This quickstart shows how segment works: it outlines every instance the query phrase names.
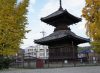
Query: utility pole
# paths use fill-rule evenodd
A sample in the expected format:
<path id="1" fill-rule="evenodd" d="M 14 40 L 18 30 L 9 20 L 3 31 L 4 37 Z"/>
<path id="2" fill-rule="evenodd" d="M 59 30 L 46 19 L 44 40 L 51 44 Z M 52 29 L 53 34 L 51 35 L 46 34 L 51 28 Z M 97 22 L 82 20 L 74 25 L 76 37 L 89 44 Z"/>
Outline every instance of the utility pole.
<path id="1" fill-rule="evenodd" d="M 42 33 L 44 39 L 45 36 L 45 33 L 47 32 L 44 31 L 39 32 Z M 45 47 L 43 44 L 44 53 L 46 54 Z M 44 58 L 44 63 L 46 60 L 45 61 L 46 58 L 45 54 L 43 60 Z"/>
<path id="2" fill-rule="evenodd" d="M 44 31 L 39 32 L 42 33 L 43 37 L 44 37 L 46 32 Z"/>

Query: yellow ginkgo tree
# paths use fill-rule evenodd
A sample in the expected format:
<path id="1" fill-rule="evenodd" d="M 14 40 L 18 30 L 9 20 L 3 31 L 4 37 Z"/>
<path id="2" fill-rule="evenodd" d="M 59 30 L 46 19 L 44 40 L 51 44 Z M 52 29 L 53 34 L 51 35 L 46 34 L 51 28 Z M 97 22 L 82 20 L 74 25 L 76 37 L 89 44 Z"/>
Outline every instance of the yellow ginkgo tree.
<path id="1" fill-rule="evenodd" d="M 86 3 L 85 8 L 84 6 L 82 13 L 83 11 L 83 18 L 84 16 L 87 21 L 86 26 L 87 31 L 87 35 L 90 37 L 92 41 L 91 40 L 91 44 L 94 48 L 94 50 L 98 53 L 100 53 L 100 0 L 86 0 Z"/>
<path id="2" fill-rule="evenodd" d="M 26 28 L 27 20 L 26 13 L 27 15 L 27 9 L 29 1 L 30 0 L 23 0 L 21 3 L 17 4 L 17 0 L 0 0 L 0 55 L 8 56 L 9 55 L 13 55 L 17 53 L 20 47 L 21 42 L 22 44 L 22 39 L 25 38 L 25 33 L 29 31 L 24 28 Z"/>

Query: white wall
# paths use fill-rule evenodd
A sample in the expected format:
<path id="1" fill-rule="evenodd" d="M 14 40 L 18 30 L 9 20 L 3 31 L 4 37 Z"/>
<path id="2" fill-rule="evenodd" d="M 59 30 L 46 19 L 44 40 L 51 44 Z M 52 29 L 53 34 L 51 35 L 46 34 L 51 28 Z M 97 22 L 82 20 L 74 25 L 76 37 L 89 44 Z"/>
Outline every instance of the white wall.
<path id="1" fill-rule="evenodd" d="M 48 47 L 46 46 L 41 45 L 37 45 L 35 46 L 30 46 L 25 49 L 25 56 L 38 57 L 36 58 L 47 59 L 48 57 Z"/>

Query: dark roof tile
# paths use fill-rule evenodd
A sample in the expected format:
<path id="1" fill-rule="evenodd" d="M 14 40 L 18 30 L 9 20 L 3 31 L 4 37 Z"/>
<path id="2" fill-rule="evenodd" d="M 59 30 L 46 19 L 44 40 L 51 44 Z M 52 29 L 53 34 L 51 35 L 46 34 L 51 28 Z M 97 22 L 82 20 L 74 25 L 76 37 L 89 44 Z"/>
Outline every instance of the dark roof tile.
<path id="1" fill-rule="evenodd" d="M 69 30 L 58 30 L 60 31 L 56 31 L 48 36 L 34 41 L 36 43 L 42 44 L 40 43 L 42 43 L 51 41 L 63 38 L 68 38 L 68 36 L 69 36 L 76 39 L 83 41 L 85 44 L 85 42 L 89 42 L 91 40 L 78 36 Z"/>

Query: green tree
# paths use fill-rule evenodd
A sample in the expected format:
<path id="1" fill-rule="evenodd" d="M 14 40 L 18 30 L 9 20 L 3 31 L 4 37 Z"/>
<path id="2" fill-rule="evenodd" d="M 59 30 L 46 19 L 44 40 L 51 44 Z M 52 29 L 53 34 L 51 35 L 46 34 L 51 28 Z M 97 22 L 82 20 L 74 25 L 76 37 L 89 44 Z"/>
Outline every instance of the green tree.
<path id="1" fill-rule="evenodd" d="M 92 42 L 91 43 L 94 48 L 94 50 L 98 53 L 100 53 L 100 0 L 86 0 L 86 5 L 83 9 L 83 18 L 84 16 L 87 21 L 86 26 L 87 31 L 87 35 L 91 38 Z"/>
<path id="2" fill-rule="evenodd" d="M 27 20 L 26 13 L 27 15 L 27 9 L 29 1 L 30 0 L 23 0 L 21 3 L 17 4 L 17 0 L 0 0 L 0 54 L 3 55 L 12 55 L 16 54 L 16 51 L 17 53 L 20 47 L 21 42 L 22 44 L 22 39 L 26 38 L 25 37 L 25 33 L 29 31 L 24 28 L 26 28 Z"/>

